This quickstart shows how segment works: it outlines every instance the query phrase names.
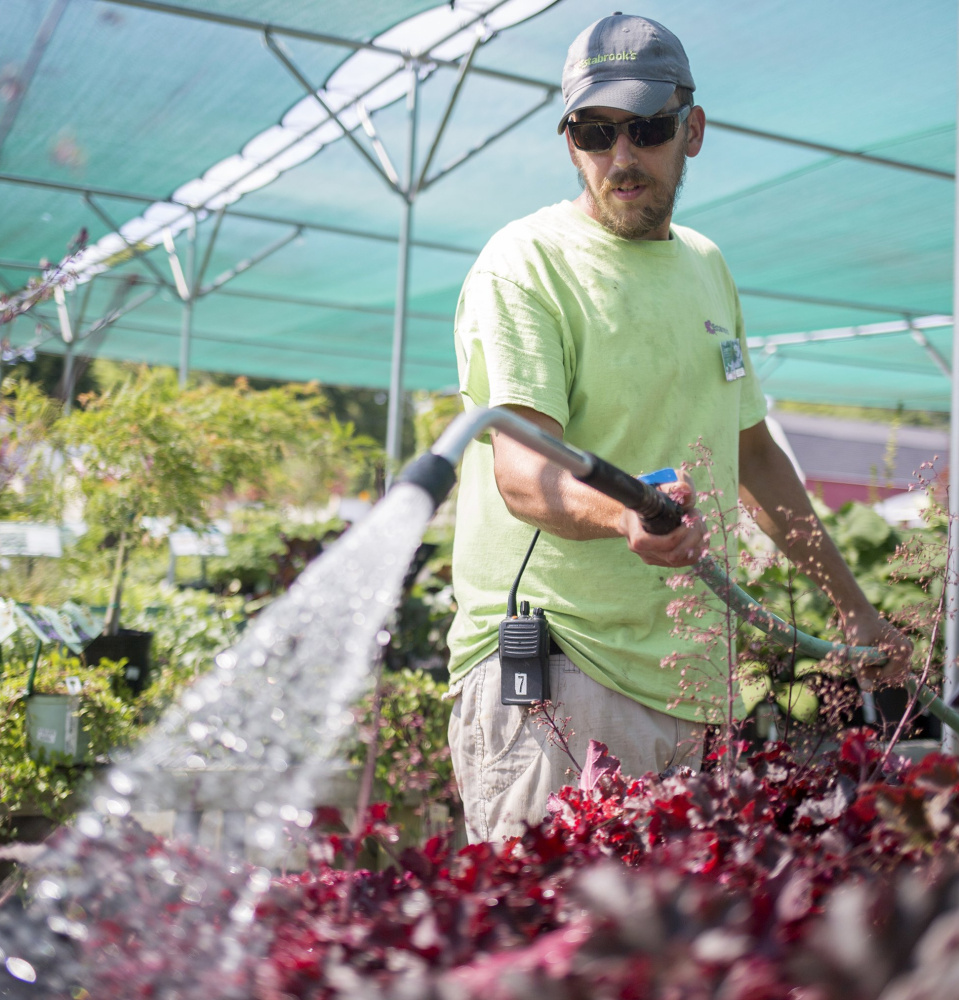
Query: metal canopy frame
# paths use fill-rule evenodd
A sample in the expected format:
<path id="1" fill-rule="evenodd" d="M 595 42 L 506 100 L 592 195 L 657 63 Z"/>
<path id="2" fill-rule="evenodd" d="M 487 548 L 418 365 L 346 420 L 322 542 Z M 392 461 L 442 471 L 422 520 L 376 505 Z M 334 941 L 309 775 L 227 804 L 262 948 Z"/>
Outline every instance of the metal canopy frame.
<path id="1" fill-rule="evenodd" d="M 390 398 L 389 456 L 399 458 L 399 420 L 403 390 L 403 362 L 407 308 L 409 252 L 414 245 L 474 255 L 475 249 L 418 241 L 412 237 L 414 202 L 421 192 L 554 100 L 559 87 L 553 82 L 474 65 L 473 56 L 487 38 L 478 37 L 471 51 L 460 60 L 445 60 L 373 43 L 154 0 L 100 0 L 105 3 L 148 10 L 177 17 L 213 22 L 258 32 L 278 59 L 308 88 L 312 88 L 276 39 L 289 38 L 341 47 L 354 52 L 369 50 L 404 60 L 410 75 L 405 178 L 401 181 L 359 98 L 360 126 L 342 129 L 348 141 L 403 201 L 400 235 L 396 236 L 312 223 L 303 219 L 283 219 L 260 216 L 228 206 L 218 213 L 202 262 L 196 267 L 196 229 L 208 210 L 201 206 L 180 206 L 193 216 L 179 294 L 184 301 L 180 366 L 181 381 L 187 376 L 192 328 L 192 307 L 197 297 L 206 294 L 264 296 L 222 288 L 234 277 L 265 259 L 306 229 L 396 243 L 398 256 Z M 471 74 L 538 90 L 543 95 L 540 103 L 431 176 L 427 174 L 464 82 Z M 131 257 L 141 258 L 156 280 L 131 301 L 112 304 L 105 315 L 83 329 L 83 321 L 89 298 L 89 287 L 71 319 L 65 302 L 55 318 L 37 312 L 37 319 L 54 336 L 58 328 L 71 364 L 75 348 L 172 284 L 148 257 L 139 244 L 131 249 Z M 205 286 L 202 281 L 220 223 L 225 215 L 290 227 L 290 233 L 232 267 Z M 438 67 L 456 69 L 457 77 L 441 122 L 420 170 L 416 172 L 416 96 L 419 73 Z M 710 118 L 710 127 L 774 142 L 954 182 L 951 172 Z M 0 118 L 0 152 L 12 128 L 41 59 L 69 0 L 53 0 L 38 30 L 20 78 L 21 88 Z M 952 703 L 959 694 L 959 546 L 952 540 L 949 556 L 946 701 Z M 844 337 L 908 332 L 944 376 L 951 375 L 948 364 L 929 342 L 922 330 L 945 317 L 922 318 L 903 310 L 869 306 L 875 311 L 900 315 L 896 331 L 860 328 L 845 331 Z M 0 182 L 78 193 L 99 217 L 108 218 L 94 198 L 104 196 L 144 203 L 174 203 L 168 198 L 150 198 L 135 193 L 92 188 L 0 173 Z M 959 517 L 959 376 L 952 378 L 952 425 L 950 437 L 950 522 L 954 527 Z M 809 303 L 817 300 L 772 290 L 743 288 L 741 294 Z M 953 316 L 959 315 L 959 253 L 955 253 Z M 770 337 L 761 345 L 772 354 L 788 341 Z M 365 308 L 303 299 L 302 304 L 359 309 Z M 373 152 L 372 156 L 354 133 L 363 127 Z M 959 357 L 959 333 L 953 325 L 953 357 Z M 0 261 L 1 266 L 35 269 L 33 265 Z M 959 248 L 959 209 L 957 205 L 954 246 Z M 315 90 L 310 90 L 335 120 L 339 120 Z M 945 747 L 955 750 L 950 733 Z M 816 334 L 800 335 L 815 340 Z"/>
<path id="2" fill-rule="evenodd" d="M 459 60 L 440 59 L 426 52 L 419 54 L 374 42 L 364 42 L 325 32 L 319 32 L 155 0 L 100 0 L 105 3 L 220 24 L 257 32 L 277 59 L 340 127 L 344 136 L 390 189 L 403 200 L 400 236 L 371 233 L 296 219 L 272 218 L 226 206 L 217 211 L 216 229 L 224 215 L 293 227 L 291 235 L 274 243 L 225 272 L 221 284 L 251 267 L 285 245 L 303 230 L 323 231 L 396 243 L 399 251 L 390 394 L 391 431 L 388 435 L 388 453 L 393 460 L 399 457 L 398 423 L 401 405 L 409 251 L 414 246 L 474 255 L 478 250 L 412 239 L 413 203 L 418 195 L 553 101 L 560 88 L 555 82 L 474 65 L 474 55 L 489 38 L 479 33 L 470 51 Z M 355 52 L 367 50 L 402 59 L 410 71 L 410 94 L 414 93 L 418 70 L 440 66 L 456 70 L 457 76 L 437 130 L 415 180 L 415 105 L 408 110 L 408 174 L 403 184 L 361 103 L 365 94 L 358 96 L 361 125 L 348 129 L 278 41 L 284 37 L 340 47 Z M 535 105 L 429 177 L 428 173 L 462 87 L 470 74 L 533 88 L 544 95 Z M 710 118 L 710 126 L 775 142 L 868 162 L 891 169 L 917 172 L 951 181 L 955 175 L 950 172 Z M 0 182 L 82 193 L 87 205 L 117 234 L 118 226 L 93 199 L 98 195 L 147 203 L 180 204 L 164 198 L 0 173 Z M 21 81 L 24 85 L 0 122 L 0 148 L 12 125 L 40 59 L 69 0 L 54 0 L 38 31 Z M 184 302 L 180 379 L 184 382 L 188 368 L 193 304 L 198 294 L 209 294 L 221 285 L 179 293 Z M 209 211 L 202 206 L 182 205 L 184 216 L 190 215 L 188 258 L 195 256 L 196 228 Z M 741 287 L 740 294 L 808 303 L 839 304 L 788 293 Z M 141 244 L 131 247 L 131 255 L 141 259 L 163 287 L 170 288 L 170 283 L 147 256 L 157 246 Z M 371 155 L 355 134 L 362 127 L 377 158 Z M 914 319 L 907 311 L 871 308 Z M 215 236 L 209 242 L 201 271 L 205 269 Z M 481 15 L 471 23 L 480 25 Z"/>

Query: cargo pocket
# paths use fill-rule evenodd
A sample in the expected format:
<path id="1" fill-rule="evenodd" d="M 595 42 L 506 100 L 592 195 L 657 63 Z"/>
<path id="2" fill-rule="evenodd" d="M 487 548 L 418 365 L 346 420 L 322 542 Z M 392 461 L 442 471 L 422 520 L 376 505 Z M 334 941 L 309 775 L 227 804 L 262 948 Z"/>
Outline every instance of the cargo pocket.
<path id="1" fill-rule="evenodd" d="M 481 734 L 481 784 L 483 796 L 488 800 L 501 793 L 521 777 L 542 752 L 539 728 L 529 722 L 530 708 L 522 706 L 505 706 L 501 702 L 499 657 L 493 655 L 474 668 L 485 672 L 480 682 L 478 722 Z"/>

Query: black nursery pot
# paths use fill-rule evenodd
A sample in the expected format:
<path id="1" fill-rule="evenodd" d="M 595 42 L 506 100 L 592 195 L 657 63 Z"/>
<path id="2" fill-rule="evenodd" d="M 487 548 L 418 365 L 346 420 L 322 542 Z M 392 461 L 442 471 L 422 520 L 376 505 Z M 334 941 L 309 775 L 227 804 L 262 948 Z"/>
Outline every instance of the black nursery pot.
<path id="1" fill-rule="evenodd" d="M 124 658 L 128 661 L 125 670 L 126 681 L 133 693 L 137 694 L 148 685 L 151 671 L 150 655 L 153 633 L 121 628 L 116 636 L 100 635 L 84 648 L 84 655 L 88 664 L 97 664 L 102 659 L 117 661 Z"/>

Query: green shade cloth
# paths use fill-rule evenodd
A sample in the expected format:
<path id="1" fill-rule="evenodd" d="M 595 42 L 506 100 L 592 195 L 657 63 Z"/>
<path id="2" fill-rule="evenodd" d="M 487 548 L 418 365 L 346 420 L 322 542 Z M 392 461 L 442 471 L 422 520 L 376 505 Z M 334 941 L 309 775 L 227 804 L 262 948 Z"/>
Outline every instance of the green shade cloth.
<path id="1" fill-rule="evenodd" d="M 939 359 L 909 331 L 769 348 L 763 339 L 787 333 L 858 327 L 951 313 L 954 180 L 956 140 L 956 4 L 945 0 L 810 0 L 802 5 L 775 0 L 649 0 L 641 13 L 666 24 L 683 39 L 709 122 L 704 151 L 691 164 L 675 221 L 699 230 L 720 245 L 740 288 L 746 325 L 765 390 L 774 397 L 948 410 L 951 327 L 923 329 Z M 81 227 L 93 243 L 231 157 L 236 157 L 304 100 L 305 90 L 269 49 L 255 21 L 278 26 L 275 38 L 312 86 L 322 86 L 354 51 L 318 34 L 363 43 L 437 5 L 419 0 L 181 0 L 168 4 L 74 0 L 4 0 L 0 65 L 0 289 L 21 288 L 42 259 L 59 260 Z M 284 245 L 199 300 L 193 312 L 190 364 L 195 369 L 376 387 L 389 385 L 402 200 L 344 138 L 229 205 L 204 270 L 205 284 L 285 240 Z M 451 320 L 459 287 L 477 251 L 500 225 L 579 191 L 562 138 L 555 135 L 559 98 L 534 111 L 558 82 L 567 46 L 582 27 L 610 12 L 605 0 L 560 0 L 481 44 L 432 163 L 431 175 L 530 110 L 525 122 L 419 193 L 414 205 L 404 380 L 406 388 L 444 389 L 456 386 Z M 85 342 L 99 356 L 178 365 L 184 312 L 162 244 L 67 294 L 75 325 L 83 331 L 117 308 L 140 303 Z M 419 90 L 418 168 L 423 164 L 457 77 L 454 67 L 426 64 Z M 0 331 L 17 348 L 63 351 L 55 310 L 50 302 Z M 409 124 L 404 100 L 370 111 L 375 128 L 401 176 L 404 172 Z M 934 173 L 909 170 L 735 131 L 731 125 L 908 163 Z M 197 225 L 196 264 L 203 262 L 218 219 L 211 211 Z M 534 13 L 546 0 L 510 0 L 500 13 Z M 187 231 L 174 232 L 177 255 L 188 264 Z M 369 152 L 373 146 L 360 128 L 355 134 Z"/>

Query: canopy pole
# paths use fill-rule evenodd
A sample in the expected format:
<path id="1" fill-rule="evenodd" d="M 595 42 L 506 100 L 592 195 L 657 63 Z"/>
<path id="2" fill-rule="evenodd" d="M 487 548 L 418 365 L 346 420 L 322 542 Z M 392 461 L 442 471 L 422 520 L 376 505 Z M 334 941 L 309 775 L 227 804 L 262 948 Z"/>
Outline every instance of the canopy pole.
<path id="1" fill-rule="evenodd" d="M 959 522 L 959 196 L 955 203 L 954 221 L 952 373 L 951 388 L 948 513 L 948 545 L 946 579 L 946 617 L 945 626 L 946 648 L 942 698 L 949 707 L 953 707 L 959 684 L 959 670 L 956 665 L 959 652 L 959 540 L 956 535 Z M 959 748 L 959 738 L 947 727 L 943 728 L 942 749 L 944 753 L 955 754 Z M 957 120 L 959 120 L 959 88 L 957 88 Z M 959 133 L 957 133 L 957 155 L 959 155 Z M 956 38 L 957 52 L 959 52 L 959 37 Z"/>
<path id="2" fill-rule="evenodd" d="M 394 472 L 398 470 L 401 458 L 403 417 L 403 365 L 404 361 L 411 234 L 414 200 L 418 83 L 418 64 L 414 61 L 411 66 L 407 106 L 408 136 L 406 167 L 406 185 L 400 230 L 396 299 L 394 318 L 386 446 L 388 466 L 386 480 L 387 488 L 392 482 Z"/>
<path id="3" fill-rule="evenodd" d="M 72 341 L 65 344 L 64 359 L 64 366 L 62 376 L 64 387 L 63 409 L 65 414 L 69 415 L 72 411 L 73 393 L 74 369 L 75 363 L 74 344 Z"/>
<path id="4" fill-rule="evenodd" d="M 195 266 L 197 226 L 196 214 L 193 214 L 188 231 L 188 240 L 186 278 L 188 295 L 185 297 L 181 325 L 180 361 L 179 366 L 179 388 L 186 388 L 189 369 L 190 353 L 195 295 L 196 268 Z"/>

